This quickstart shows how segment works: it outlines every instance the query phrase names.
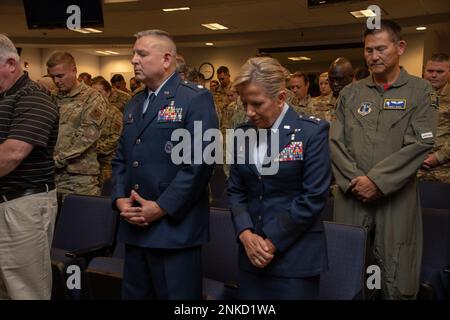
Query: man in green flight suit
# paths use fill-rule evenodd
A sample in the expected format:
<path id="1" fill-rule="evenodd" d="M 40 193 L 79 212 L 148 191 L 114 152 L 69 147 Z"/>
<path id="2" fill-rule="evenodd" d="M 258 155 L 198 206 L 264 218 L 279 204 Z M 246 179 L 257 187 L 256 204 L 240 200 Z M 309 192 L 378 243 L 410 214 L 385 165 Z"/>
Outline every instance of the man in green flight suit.
<path id="1" fill-rule="evenodd" d="M 379 29 L 367 29 L 364 34 L 364 53 L 367 64 L 372 72 L 372 76 L 345 87 L 341 92 L 336 113 L 337 120 L 332 123 L 330 136 L 333 170 L 339 189 L 336 195 L 334 208 L 335 221 L 367 227 L 369 234 L 370 252 L 381 271 L 381 294 L 383 299 L 414 299 L 418 293 L 422 250 L 422 228 L 421 211 L 417 188 L 416 173 L 434 144 L 436 111 L 431 102 L 431 85 L 424 80 L 410 75 L 399 64 L 400 56 L 405 52 L 406 43 L 401 37 L 401 28 L 395 22 L 383 20 Z"/>

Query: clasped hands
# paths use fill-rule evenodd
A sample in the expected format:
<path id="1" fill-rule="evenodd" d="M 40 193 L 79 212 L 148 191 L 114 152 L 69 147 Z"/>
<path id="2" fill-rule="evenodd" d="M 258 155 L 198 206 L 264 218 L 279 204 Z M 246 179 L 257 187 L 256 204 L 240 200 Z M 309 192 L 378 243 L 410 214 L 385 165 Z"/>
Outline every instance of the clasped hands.
<path id="1" fill-rule="evenodd" d="M 259 268 L 263 268 L 267 266 L 273 259 L 276 248 L 272 242 L 268 239 L 263 238 L 257 234 L 253 233 L 251 230 L 247 229 L 242 232 L 239 236 L 240 240 L 244 246 L 247 255 L 250 261 L 255 267 Z"/>
<path id="2" fill-rule="evenodd" d="M 383 194 L 376 184 L 366 176 L 359 176 L 353 179 L 352 179 L 349 185 L 351 191 L 356 198 L 364 203 L 370 202 L 378 199 L 383 196 Z"/>
<path id="3" fill-rule="evenodd" d="M 166 213 L 155 201 L 147 200 L 141 197 L 136 191 L 132 190 L 129 198 L 120 198 L 116 200 L 116 205 L 120 211 L 120 215 L 128 222 L 136 225 L 142 227 L 148 226 L 151 223 L 163 217 Z M 140 207 L 134 206 L 135 201 L 140 204 Z"/>

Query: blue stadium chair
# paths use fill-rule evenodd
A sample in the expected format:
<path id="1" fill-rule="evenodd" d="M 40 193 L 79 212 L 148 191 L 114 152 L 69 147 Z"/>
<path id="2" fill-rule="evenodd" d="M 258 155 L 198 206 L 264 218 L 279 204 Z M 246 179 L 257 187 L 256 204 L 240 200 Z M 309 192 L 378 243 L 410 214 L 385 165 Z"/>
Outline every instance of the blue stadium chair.
<path id="1" fill-rule="evenodd" d="M 216 208 L 210 208 L 210 242 L 202 247 L 203 279 L 203 297 L 207 300 L 232 300 L 237 299 L 238 275 L 238 267 L 237 263 L 238 255 L 238 245 L 231 219 L 231 213 L 227 210 Z"/>
<path id="2" fill-rule="evenodd" d="M 112 180 L 110 179 L 106 179 L 108 180 L 105 180 L 102 187 L 101 196 L 108 197 L 110 197 L 112 192 Z"/>
<path id="3" fill-rule="evenodd" d="M 86 286 L 89 294 L 89 299 L 96 300 L 117 300 L 121 299 L 121 291 L 123 275 L 123 270 L 125 254 L 125 245 L 118 243 L 112 257 L 95 257 L 88 266 L 85 271 Z"/>
<path id="4" fill-rule="evenodd" d="M 321 275 L 319 299 L 324 300 L 349 300 L 363 298 L 365 269 L 366 245 L 367 232 L 364 228 L 330 222 L 324 222 L 325 232 L 327 240 L 329 271 Z"/>
<path id="5" fill-rule="evenodd" d="M 423 226 L 423 250 L 421 274 L 421 279 L 422 287 L 427 286 L 432 288 L 432 295 L 427 298 L 431 299 L 445 300 L 449 298 L 449 278 L 448 269 L 450 265 L 450 210 L 445 210 L 426 208 L 422 208 Z"/>
<path id="6" fill-rule="evenodd" d="M 421 181 L 419 183 L 419 190 L 422 208 L 428 208 L 443 209 L 450 210 L 450 184 L 441 183 L 437 182 Z"/>
<path id="7" fill-rule="evenodd" d="M 53 284 L 52 299 L 57 299 L 80 298 L 83 292 L 79 290 L 69 290 L 66 285 L 66 281 L 68 277 L 67 268 L 70 265 L 78 265 L 82 271 L 94 257 L 111 255 L 114 249 L 115 241 L 115 236 L 117 229 L 118 215 L 112 208 L 110 198 L 79 195 L 68 195 L 64 201 L 55 230 L 51 253 L 53 277 Z"/>

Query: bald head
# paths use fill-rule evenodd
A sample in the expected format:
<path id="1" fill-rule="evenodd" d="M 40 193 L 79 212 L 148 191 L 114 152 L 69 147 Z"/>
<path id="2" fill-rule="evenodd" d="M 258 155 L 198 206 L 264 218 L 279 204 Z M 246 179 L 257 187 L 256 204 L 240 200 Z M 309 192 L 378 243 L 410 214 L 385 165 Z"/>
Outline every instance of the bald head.
<path id="1" fill-rule="evenodd" d="M 329 83 L 333 93 L 333 96 L 337 97 L 342 89 L 347 85 L 352 82 L 353 76 L 353 68 L 351 63 L 348 59 L 343 57 L 339 57 L 331 63 L 329 68 L 328 75 Z"/>
<path id="2" fill-rule="evenodd" d="M 152 90 L 156 90 L 160 84 L 164 82 L 169 76 L 175 72 L 176 68 L 176 47 L 174 42 L 167 32 L 160 30 L 148 30 L 140 32 L 135 35 L 137 39 L 133 49 L 134 53 L 132 63 L 134 65 L 135 77 Z"/>

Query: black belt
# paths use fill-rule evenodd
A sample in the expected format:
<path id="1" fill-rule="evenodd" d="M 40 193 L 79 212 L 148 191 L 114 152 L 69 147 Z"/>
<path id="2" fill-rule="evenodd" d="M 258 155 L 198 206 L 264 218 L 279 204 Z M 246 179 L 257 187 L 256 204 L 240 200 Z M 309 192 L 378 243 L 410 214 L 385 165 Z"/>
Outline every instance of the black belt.
<path id="1" fill-rule="evenodd" d="M 13 200 L 22 197 L 30 195 L 44 192 L 48 192 L 54 189 L 55 189 L 55 187 L 54 183 L 49 183 L 51 184 L 46 184 L 41 187 L 31 188 L 19 191 L 20 192 L 4 193 L 0 193 L 0 203 L 1 203 Z"/>

